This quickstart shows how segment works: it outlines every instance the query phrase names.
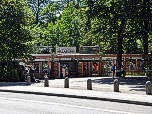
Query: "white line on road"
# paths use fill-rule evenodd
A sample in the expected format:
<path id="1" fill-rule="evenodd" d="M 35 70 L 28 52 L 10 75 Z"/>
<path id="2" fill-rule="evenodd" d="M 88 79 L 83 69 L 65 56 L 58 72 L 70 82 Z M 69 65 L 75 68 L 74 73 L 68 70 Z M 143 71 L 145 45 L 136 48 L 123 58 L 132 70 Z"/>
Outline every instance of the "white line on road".
<path id="1" fill-rule="evenodd" d="M 95 108 L 91 107 L 79 106 L 66 104 L 56 103 L 47 102 L 39 101 L 29 100 L 23 99 L 9 98 L 4 97 L 0 97 L 0 99 L 9 100 L 21 101 L 30 102 L 37 103 L 41 103 L 53 105 L 57 105 L 70 107 L 79 108 L 91 110 L 103 111 L 110 112 L 119 113 L 123 114 L 121 113 L 126 114 L 136 114 L 138 113 L 134 113 L 128 112 L 120 111 L 105 109 Z"/>

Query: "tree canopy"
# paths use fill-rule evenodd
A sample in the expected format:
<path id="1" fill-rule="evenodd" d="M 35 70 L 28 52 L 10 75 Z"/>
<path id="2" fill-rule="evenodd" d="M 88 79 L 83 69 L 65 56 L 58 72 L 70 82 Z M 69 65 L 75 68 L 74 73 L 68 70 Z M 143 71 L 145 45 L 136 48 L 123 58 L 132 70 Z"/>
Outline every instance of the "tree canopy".
<path id="1" fill-rule="evenodd" d="M 78 53 L 79 49 L 78 50 L 79 46 L 100 46 L 101 54 L 117 54 L 119 49 L 122 50 L 120 54 L 124 54 L 147 53 L 147 45 L 148 47 L 148 53 L 151 53 L 151 17 L 151 2 L 148 0 L 143 1 L 141 0 L 137 1 L 133 1 L 129 0 L 128 1 L 104 0 L 103 1 L 97 0 L 65 0 L 59 1 L 37 0 L 35 1 L 31 0 L 27 0 L 27 2 L 22 0 L 10 0 L 3 2 L 0 7 L 2 11 L 1 14 L 2 17 L 0 21 L 1 25 L 0 27 L 2 31 L 0 42 L 2 46 L 1 50 L 7 50 L 4 52 L 1 51 L 1 55 L 4 59 L 8 55 L 13 58 L 22 57 L 28 50 L 29 54 L 34 49 L 34 45 L 40 42 L 42 46 L 52 46 L 54 52 L 55 50 L 55 46 L 68 46 L 66 47 L 76 46 Z M 23 50 L 17 51 L 18 48 Z M 12 53 L 16 51 L 16 55 Z"/>
<path id="2" fill-rule="evenodd" d="M 37 37 L 38 29 L 37 27 L 33 27 L 31 24 L 34 18 L 33 14 L 31 13 L 29 8 L 27 7 L 25 2 L 23 1 L 25 0 L 8 0 L 6 1 L 2 1 L 2 5 L 0 5 L 0 11 L 1 9 L 0 16 L 1 16 L 0 19 L 0 46 L 1 44 L 0 52 L 0 56 L 1 60 L 10 60 L 14 58 L 20 58 L 18 57 L 25 58 L 30 55 L 29 54 L 33 52 L 34 46 L 34 42 L 38 36 Z"/>

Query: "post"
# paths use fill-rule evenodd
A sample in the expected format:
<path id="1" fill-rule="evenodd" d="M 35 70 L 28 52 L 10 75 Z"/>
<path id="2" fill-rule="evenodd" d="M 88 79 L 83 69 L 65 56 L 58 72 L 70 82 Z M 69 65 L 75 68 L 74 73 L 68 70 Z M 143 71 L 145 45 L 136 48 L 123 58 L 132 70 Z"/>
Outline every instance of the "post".
<path id="1" fill-rule="evenodd" d="M 49 81 L 47 76 L 45 76 L 45 80 L 44 85 L 45 87 L 49 87 Z"/>
<path id="2" fill-rule="evenodd" d="M 30 85 L 31 85 L 31 77 L 29 76 L 27 76 L 27 83 L 25 84 Z"/>
<path id="3" fill-rule="evenodd" d="M 146 94 L 149 95 L 151 94 L 151 83 L 152 82 L 148 81 L 146 83 Z"/>
<path id="4" fill-rule="evenodd" d="M 92 83 L 91 79 L 88 79 L 87 82 L 87 90 L 92 90 Z"/>
<path id="5" fill-rule="evenodd" d="M 69 88 L 69 81 L 68 77 L 66 77 L 64 83 L 64 88 Z"/>
<path id="6" fill-rule="evenodd" d="M 114 92 L 119 92 L 119 82 L 116 78 L 114 81 Z"/>

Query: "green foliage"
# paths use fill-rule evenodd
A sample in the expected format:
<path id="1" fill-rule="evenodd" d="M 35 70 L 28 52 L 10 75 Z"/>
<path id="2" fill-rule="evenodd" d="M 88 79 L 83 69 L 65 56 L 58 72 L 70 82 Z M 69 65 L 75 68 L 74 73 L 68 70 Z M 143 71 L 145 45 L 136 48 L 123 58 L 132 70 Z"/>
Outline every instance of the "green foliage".
<path id="1" fill-rule="evenodd" d="M 37 49 L 33 46 L 38 43 L 41 43 L 42 46 L 52 46 L 54 53 L 56 46 L 72 47 L 76 47 L 78 53 L 78 51 L 80 46 L 100 46 L 101 54 L 116 54 L 117 50 L 118 36 L 120 35 L 122 28 L 121 26 L 122 20 L 126 20 L 126 26 L 123 32 L 122 48 L 123 54 L 128 54 L 143 53 L 144 48 L 145 44 L 143 38 L 147 30 L 149 34 L 149 41 L 148 39 L 149 47 L 149 53 L 152 49 L 151 42 L 151 21 L 152 17 L 149 9 L 145 9 L 144 5 L 149 3 L 149 0 L 130 1 L 102 0 L 81 0 L 83 1 L 75 0 L 49 1 L 50 0 L 27 0 L 26 2 L 23 0 L 8 0 L 6 1 L 2 1 L 2 5 L 0 7 L 1 12 L 0 13 L 0 30 L 2 31 L 0 34 L 0 46 L 1 44 L 0 53 L 0 59 L 25 58 L 31 53 L 35 53 Z M 149 26 L 145 29 L 146 18 L 149 20 Z"/>
<path id="2" fill-rule="evenodd" d="M 51 46 L 54 48 L 53 51 L 55 51 L 55 47 L 55 46 L 66 47 L 77 47 L 77 51 L 79 50 L 80 42 L 82 41 L 80 31 L 81 27 L 79 18 L 77 13 L 79 10 L 75 8 L 74 7 L 72 4 L 69 4 L 67 8 L 67 6 L 65 6 L 64 10 L 61 15 L 59 19 L 54 22 L 52 21 L 47 23 L 47 29 L 43 29 L 43 35 L 44 39 L 41 42 L 42 45 L 46 45 Z M 52 11 L 51 8 L 50 11 Z"/>
<path id="3" fill-rule="evenodd" d="M 2 1 L 2 5 L 0 7 L 1 12 L 0 13 L 0 24 L 1 22 L 0 29 L 1 33 L 0 34 L 0 46 L 1 44 L 0 52 L 0 56 L 3 60 L 7 59 L 10 60 L 13 58 L 25 58 L 30 55 L 28 54 L 33 52 L 34 44 L 34 40 L 39 36 L 35 34 L 37 34 L 38 28 L 36 27 L 31 26 L 33 19 L 34 19 L 33 14 L 32 14 L 24 1 L 25 0 L 10 0 L 6 1 Z"/>
<path id="4" fill-rule="evenodd" d="M 48 67 L 48 61 L 43 61 L 43 67 L 46 68 Z"/>
<path id="5" fill-rule="evenodd" d="M 94 41 L 93 40 L 91 44 L 91 39 L 94 39 L 95 36 L 99 34 L 102 36 L 100 42 L 104 45 L 101 46 L 103 50 L 100 50 L 105 53 L 103 54 L 112 53 L 110 54 L 115 53 L 116 55 L 117 48 L 116 44 L 117 44 L 118 37 L 121 30 L 121 22 L 122 20 L 126 20 L 126 25 L 125 30 L 123 33 L 123 42 L 122 40 L 123 52 L 125 54 L 129 54 L 129 53 L 133 54 L 138 53 L 143 53 L 143 48 L 145 44 L 142 44 L 143 40 L 144 34 L 147 31 L 144 26 L 145 20 L 149 18 L 149 26 L 151 22 L 151 20 L 150 22 L 152 16 L 148 16 L 148 18 L 144 15 L 150 15 L 150 11 L 148 11 L 148 7 L 146 10 L 144 5 L 149 3 L 149 0 L 143 1 L 142 0 L 138 1 L 130 1 L 132 0 L 126 1 L 115 1 L 105 0 L 101 1 L 95 0 L 97 1 L 91 0 L 85 0 L 84 2 L 86 7 L 85 8 L 85 13 L 84 13 L 86 17 L 86 28 L 85 26 L 86 32 L 83 34 L 88 34 L 86 35 L 87 37 L 89 32 L 91 36 L 90 38 L 89 45 L 93 45 Z M 93 23 L 96 21 L 97 22 L 99 26 L 95 27 Z M 151 46 L 151 42 L 150 37 L 152 36 L 149 36 L 149 43 Z M 150 26 L 146 28 L 150 31 L 151 31 Z M 95 41 L 99 41 L 100 40 L 95 39 Z M 142 12 L 146 11 L 146 14 Z M 102 42 L 103 40 L 105 43 Z M 100 39 L 100 37 L 97 38 Z M 150 45 L 149 48 L 150 50 Z"/>
<path id="6" fill-rule="evenodd" d="M 45 5 L 51 2 L 52 2 L 54 1 L 46 0 L 26 0 L 27 2 L 25 3 L 29 6 L 33 13 L 33 16 L 37 17 L 35 18 L 33 24 L 35 24 L 35 25 L 39 23 L 43 23 L 43 20 L 41 16 L 40 17 L 40 13 L 43 8 L 44 6 L 45 8 Z"/>
<path id="7" fill-rule="evenodd" d="M 54 1 L 56 2 L 51 2 L 45 5 L 46 6 L 42 9 L 41 10 L 40 15 L 41 23 L 43 23 L 42 28 L 46 27 L 48 26 L 44 24 L 47 22 L 48 23 L 49 21 L 49 23 L 53 22 L 55 25 L 55 22 L 58 18 L 58 16 L 62 10 L 61 4 L 62 5 L 60 1 Z"/>
<path id="8" fill-rule="evenodd" d="M 11 61 L 8 61 L 6 66 L 4 67 L 0 66 L 0 73 L 1 71 L 0 76 L 0 81 L 7 82 L 15 82 L 20 81 L 18 75 L 17 71 L 14 70 L 13 65 Z"/>
<path id="9" fill-rule="evenodd" d="M 26 4 L 27 3 L 23 0 L 9 0 L 5 1 L 1 1 L 0 10 L 0 46 L 1 44 L 0 51 L 0 61 L 4 61 L 4 62 L 8 63 L 8 64 L 2 67 L 3 66 L 0 66 L 1 68 L 0 80 L 3 81 L 19 81 L 18 74 L 14 69 L 12 64 L 12 59 L 19 58 L 24 58 L 31 57 L 31 55 L 30 54 L 34 52 L 36 50 L 35 47 L 35 43 L 38 39 L 40 31 L 40 27 L 37 26 L 39 25 L 32 25 L 33 23 L 34 18 L 33 14 L 30 10 Z"/>
<path id="10" fill-rule="evenodd" d="M 117 49 L 118 37 L 121 32 L 122 28 L 121 26 L 122 20 L 126 20 L 126 26 L 124 31 L 123 29 L 122 52 L 124 54 L 128 54 L 143 53 L 144 46 L 143 39 L 145 31 L 143 24 L 144 24 L 146 17 L 144 13 L 144 4 L 150 0 L 143 1 L 141 0 L 137 1 L 133 1 L 129 0 L 129 1 L 101 0 L 85 0 L 81 1 L 77 0 L 71 0 L 53 1 L 43 0 L 31 1 L 27 0 L 30 7 L 34 13 L 35 16 L 38 16 L 40 24 L 39 26 L 42 30 L 35 34 L 40 37 L 34 42 L 36 43 L 40 42 L 42 46 L 45 45 L 52 46 L 54 52 L 56 46 L 67 46 L 65 47 L 76 46 L 78 51 L 78 47 L 83 45 L 88 46 L 96 46 L 96 45 L 100 46 L 101 52 L 103 54 L 117 54 Z M 149 31 L 149 52 L 151 52 L 151 35 Z M 150 26 L 149 26 L 148 30 L 151 31 Z M 149 16 L 150 21 L 152 16 Z M 149 21 L 149 25 L 152 23 Z M 148 12 L 148 8 L 146 11 Z"/>

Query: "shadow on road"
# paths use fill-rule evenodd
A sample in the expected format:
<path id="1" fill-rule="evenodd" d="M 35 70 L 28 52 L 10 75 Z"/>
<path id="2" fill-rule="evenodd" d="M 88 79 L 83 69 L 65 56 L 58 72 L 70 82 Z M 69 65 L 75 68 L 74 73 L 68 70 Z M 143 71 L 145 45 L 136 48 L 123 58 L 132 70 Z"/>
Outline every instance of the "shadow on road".
<path id="1" fill-rule="evenodd" d="M 102 85 L 103 84 L 110 84 L 108 85 L 114 84 L 114 80 L 117 79 L 119 82 L 120 87 L 121 85 L 125 85 L 129 87 L 126 88 L 129 88 L 129 91 L 145 91 L 146 83 L 147 81 L 151 81 L 152 83 L 152 78 L 148 79 L 150 78 L 144 77 L 124 77 L 126 78 L 119 77 L 121 78 L 117 77 L 113 79 L 112 77 L 106 78 L 103 77 L 102 79 L 96 79 L 92 80 L 92 83 L 97 83 Z"/>

